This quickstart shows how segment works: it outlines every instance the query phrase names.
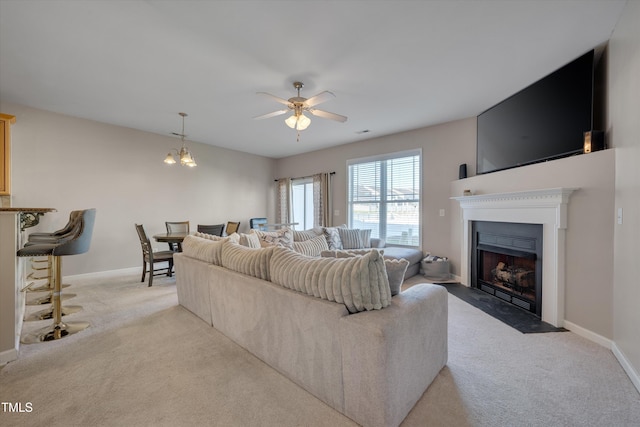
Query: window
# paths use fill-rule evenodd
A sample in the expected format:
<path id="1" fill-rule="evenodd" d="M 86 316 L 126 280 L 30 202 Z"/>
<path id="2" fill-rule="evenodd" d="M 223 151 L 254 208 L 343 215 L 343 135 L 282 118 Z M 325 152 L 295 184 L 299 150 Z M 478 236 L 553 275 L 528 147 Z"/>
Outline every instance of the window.
<path id="1" fill-rule="evenodd" d="M 420 246 L 420 210 L 421 154 L 420 149 L 373 158 L 352 160 L 348 162 L 348 207 L 349 227 L 372 230 L 371 237 L 382 238 L 389 244 L 412 246 Z"/>
<path id="2" fill-rule="evenodd" d="M 313 228 L 314 224 L 313 207 L 313 182 L 311 178 L 306 178 L 302 179 L 297 179 L 293 180 L 291 186 L 292 222 L 298 224 L 291 227 L 296 230 L 304 230 Z"/>

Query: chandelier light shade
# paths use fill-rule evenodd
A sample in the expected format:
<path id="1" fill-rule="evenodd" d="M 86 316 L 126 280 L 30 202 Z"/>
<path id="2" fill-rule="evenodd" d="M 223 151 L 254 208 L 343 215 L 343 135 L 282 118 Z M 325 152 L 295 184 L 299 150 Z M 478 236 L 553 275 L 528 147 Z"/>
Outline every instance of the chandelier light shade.
<path id="1" fill-rule="evenodd" d="M 171 151 L 175 151 L 179 158 L 181 166 L 193 167 L 197 166 L 195 159 L 191 154 L 185 144 L 184 119 L 188 114 L 181 112 L 179 114 L 182 118 L 182 132 L 178 134 L 179 133 L 171 133 L 181 138 L 182 146 L 180 150 L 176 149 L 173 149 L 169 152 L 164 160 L 164 163 L 169 164 L 175 164 L 177 163 Z"/>

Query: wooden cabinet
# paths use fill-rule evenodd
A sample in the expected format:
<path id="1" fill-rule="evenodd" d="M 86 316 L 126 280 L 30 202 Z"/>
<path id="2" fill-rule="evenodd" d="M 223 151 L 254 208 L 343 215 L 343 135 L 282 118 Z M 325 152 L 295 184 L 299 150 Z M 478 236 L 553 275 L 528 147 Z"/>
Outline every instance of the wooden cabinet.
<path id="1" fill-rule="evenodd" d="M 11 181 L 10 183 L 11 175 L 10 171 L 11 165 L 11 156 L 10 152 L 11 136 L 11 126 L 15 121 L 15 116 L 0 113 L 0 195 L 10 195 L 11 191 Z"/>

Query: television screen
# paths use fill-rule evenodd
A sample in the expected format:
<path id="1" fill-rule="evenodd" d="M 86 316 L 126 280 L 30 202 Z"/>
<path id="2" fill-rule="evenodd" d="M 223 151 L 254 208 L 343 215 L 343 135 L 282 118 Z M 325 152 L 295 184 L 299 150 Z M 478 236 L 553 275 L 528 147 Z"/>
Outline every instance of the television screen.
<path id="1" fill-rule="evenodd" d="M 593 50 L 477 116 L 477 173 L 481 174 L 562 157 L 583 152 L 583 133 L 592 129 L 594 74 L 594 51 Z"/>

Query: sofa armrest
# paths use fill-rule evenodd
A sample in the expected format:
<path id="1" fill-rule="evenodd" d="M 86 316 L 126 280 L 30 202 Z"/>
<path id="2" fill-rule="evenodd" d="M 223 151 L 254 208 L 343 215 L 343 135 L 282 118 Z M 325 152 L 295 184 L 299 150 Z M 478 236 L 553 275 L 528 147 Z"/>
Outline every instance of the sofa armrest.
<path id="1" fill-rule="evenodd" d="M 416 403 L 447 362 L 448 353 L 447 340 L 448 293 L 443 286 L 420 283 L 393 297 L 391 306 L 381 310 L 364 312 L 343 317 L 340 321 L 340 337 L 342 341 L 344 396 L 345 414 L 359 423 L 368 426 L 398 426 Z"/>
<path id="2" fill-rule="evenodd" d="M 372 248 L 384 248 L 385 246 L 385 240 L 380 238 L 370 238 L 370 244 Z"/>

